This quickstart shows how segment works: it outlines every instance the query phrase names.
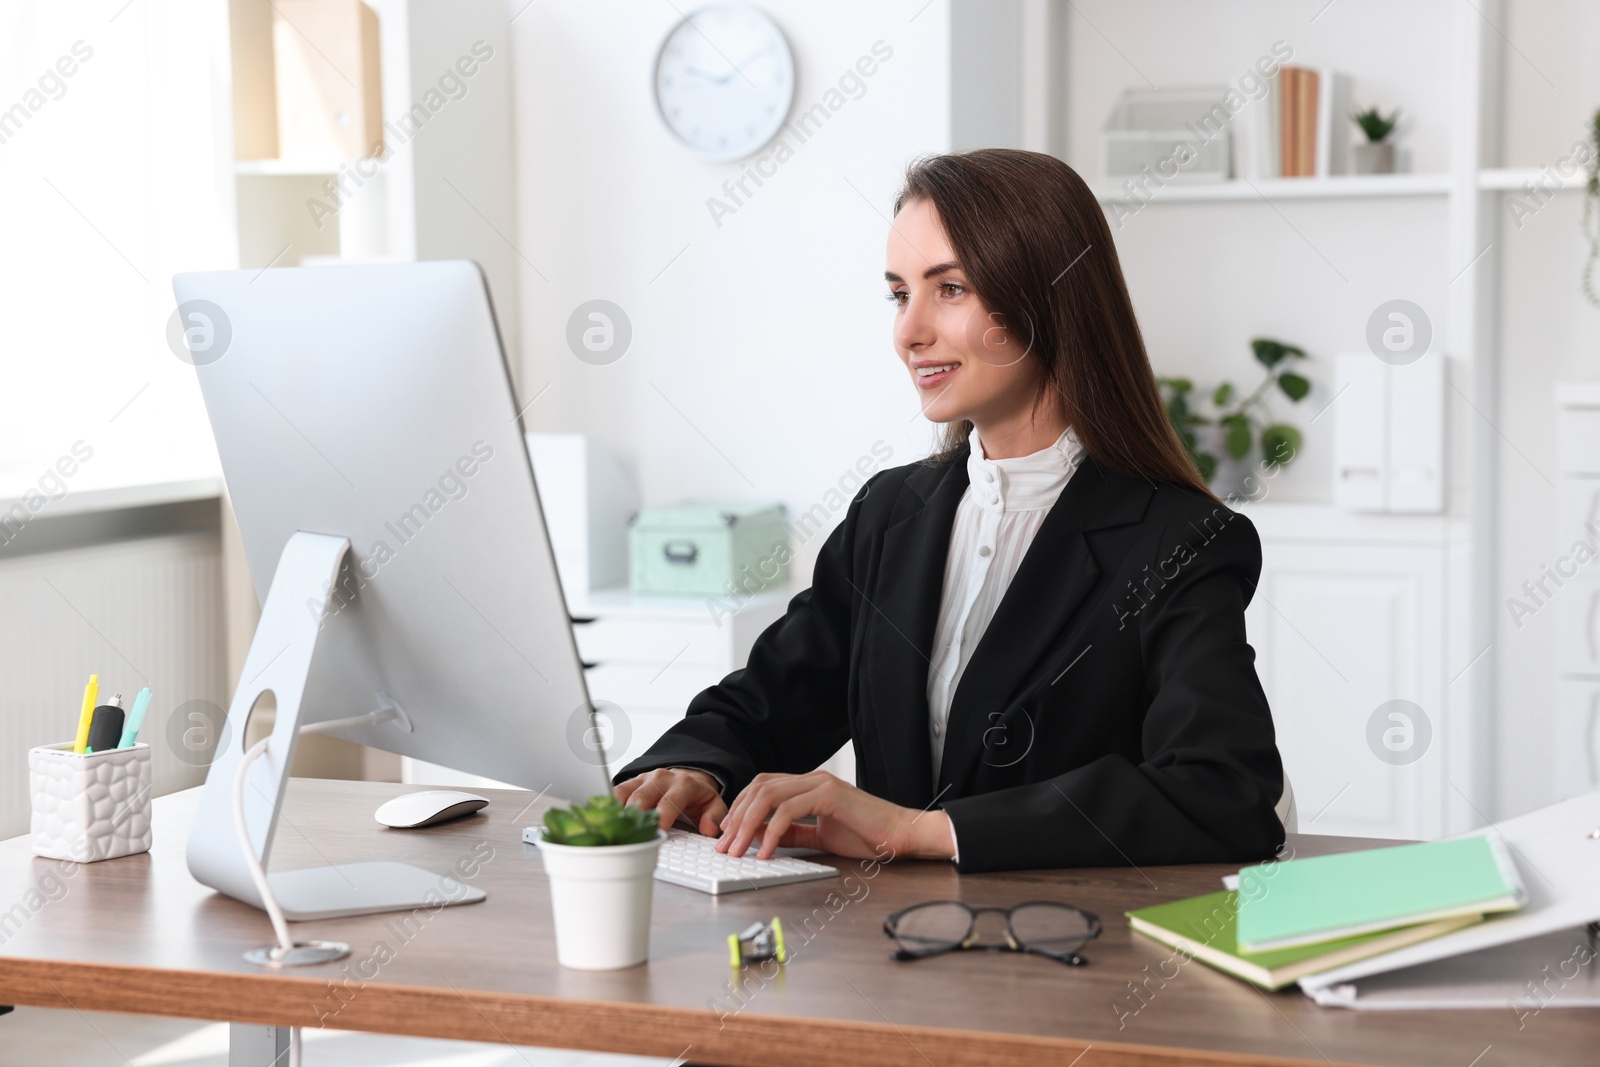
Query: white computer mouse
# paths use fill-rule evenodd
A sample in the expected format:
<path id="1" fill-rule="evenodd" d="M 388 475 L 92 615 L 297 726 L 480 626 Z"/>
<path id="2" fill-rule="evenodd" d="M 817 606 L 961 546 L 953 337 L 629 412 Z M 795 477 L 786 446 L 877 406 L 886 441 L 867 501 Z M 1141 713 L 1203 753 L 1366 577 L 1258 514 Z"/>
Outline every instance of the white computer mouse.
<path id="1" fill-rule="evenodd" d="M 454 790 L 426 790 L 395 797 L 382 805 L 375 811 L 375 818 L 379 823 L 392 828 L 404 829 L 425 827 L 471 814 L 487 806 L 489 802 L 486 798 L 470 793 Z"/>

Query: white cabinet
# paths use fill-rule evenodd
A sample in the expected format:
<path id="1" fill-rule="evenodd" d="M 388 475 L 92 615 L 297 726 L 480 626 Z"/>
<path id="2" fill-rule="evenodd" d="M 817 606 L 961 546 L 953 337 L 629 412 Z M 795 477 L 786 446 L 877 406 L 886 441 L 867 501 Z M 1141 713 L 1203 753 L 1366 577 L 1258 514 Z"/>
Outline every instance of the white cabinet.
<path id="1" fill-rule="evenodd" d="M 596 703 L 610 767 L 617 769 L 641 755 L 675 722 L 683 717 L 687 704 L 698 693 L 744 665 L 757 636 L 783 614 L 792 590 L 767 591 L 737 602 L 724 598 L 635 595 L 619 589 L 597 591 L 573 600 L 574 633 L 586 670 L 591 696 Z"/>
<path id="2" fill-rule="evenodd" d="M 1523 603 L 1538 611 L 1553 601 L 1558 625 L 1554 784 L 1560 799 L 1600 789 L 1600 382 L 1575 381 L 1558 384 L 1556 395 L 1559 446 L 1558 527 L 1552 546 L 1552 563 L 1529 577 L 1527 585 L 1516 593 Z"/>
<path id="3" fill-rule="evenodd" d="M 1263 543 L 1263 574 L 1246 616 L 1248 636 L 1257 654 L 1257 670 L 1271 706 L 1284 767 L 1295 789 L 1301 832 L 1382 837 L 1431 838 L 1446 832 L 1451 788 L 1447 740 L 1469 744 L 1470 732 L 1450 730 L 1447 597 L 1450 540 L 1464 524 L 1445 520 L 1351 515 L 1323 505 L 1247 505 Z"/>

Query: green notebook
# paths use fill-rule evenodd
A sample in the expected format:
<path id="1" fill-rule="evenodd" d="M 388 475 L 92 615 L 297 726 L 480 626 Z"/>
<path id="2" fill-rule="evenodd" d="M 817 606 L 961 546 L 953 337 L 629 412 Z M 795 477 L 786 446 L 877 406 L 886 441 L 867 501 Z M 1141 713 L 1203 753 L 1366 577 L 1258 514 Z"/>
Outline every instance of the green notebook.
<path id="1" fill-rule="evenodd" d="M 1501 840 L 1485 835 L 1262 864 L 1241 869 L 1239 879 L 1238 947 L 1252 953 L 1310 945 L 1457 916 L 1517 910 L 1527 898 L 1514 865 Z"/>
<path id="2" fill-rule="evenodd" d="M 1248 955 L 1239 952 L 1235 940 L 1236 892 L 1218 892 L 1127 912 L 1130 925 L 1136 931 L 1179 950 L 1225 972 L 1269 990 L 1282 988 L 1304 977 L 1435 937 L 1480 921 L 1481 915 L 1463 916 L 1393 931 L 1364 935 L 1321 944 Z"/>

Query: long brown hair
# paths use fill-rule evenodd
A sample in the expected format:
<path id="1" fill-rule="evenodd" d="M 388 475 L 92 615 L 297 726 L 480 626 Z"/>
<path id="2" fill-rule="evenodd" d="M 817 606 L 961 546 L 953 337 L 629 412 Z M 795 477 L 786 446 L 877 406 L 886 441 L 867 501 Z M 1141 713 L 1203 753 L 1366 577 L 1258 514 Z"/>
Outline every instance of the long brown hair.
<path id="1" fill-rule="evenodd" d="M 1041 402 L 1053 391 L 1061 396 L 1068 422 L 1089 456 L 1120 474 L 1191 487 L 1215 499 L 1167 419 L 1105 216 L 1090 188 L 1070 166 L 1050 155 L 1011 149 L 984 149 L 922 158 L 910 166 L 894 206 L 896 215 L 911 200 L 926 200 L 934 206 L 973 291 L 985 307 L 1042 364 Z M 947 461 L 961 451 L 971 431 L 970 421 L 947 424 L 942 446 L 929 462 Z"/>

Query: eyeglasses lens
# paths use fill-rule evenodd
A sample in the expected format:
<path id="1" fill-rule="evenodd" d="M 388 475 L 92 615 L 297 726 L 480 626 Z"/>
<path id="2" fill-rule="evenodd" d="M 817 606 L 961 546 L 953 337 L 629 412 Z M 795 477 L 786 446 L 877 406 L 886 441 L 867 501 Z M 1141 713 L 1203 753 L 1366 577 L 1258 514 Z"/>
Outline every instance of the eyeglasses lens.
<path id="1" fill-rule="evenodd" d="M 1030 947 L 1065 952 L 1076 950 L 1088 940 L 1092 931 L 1089 920 L 1082 912 L 1072 908 L 1042 904 L 1032 904 L 1017 908 L 1012 912 L 1010 920 L 1013 933 L 1020 943 Z"/>
<path id="2" fill-rule="evenodd" d="M 905 950 L 916 953 L 957 946 L 964 940 L 971 929 L 972 917 L 966 909 L 955 903 L 940 902 L 914 908 L 901 915 L 894 925 L 892 935 L 896 943 Z"/>

